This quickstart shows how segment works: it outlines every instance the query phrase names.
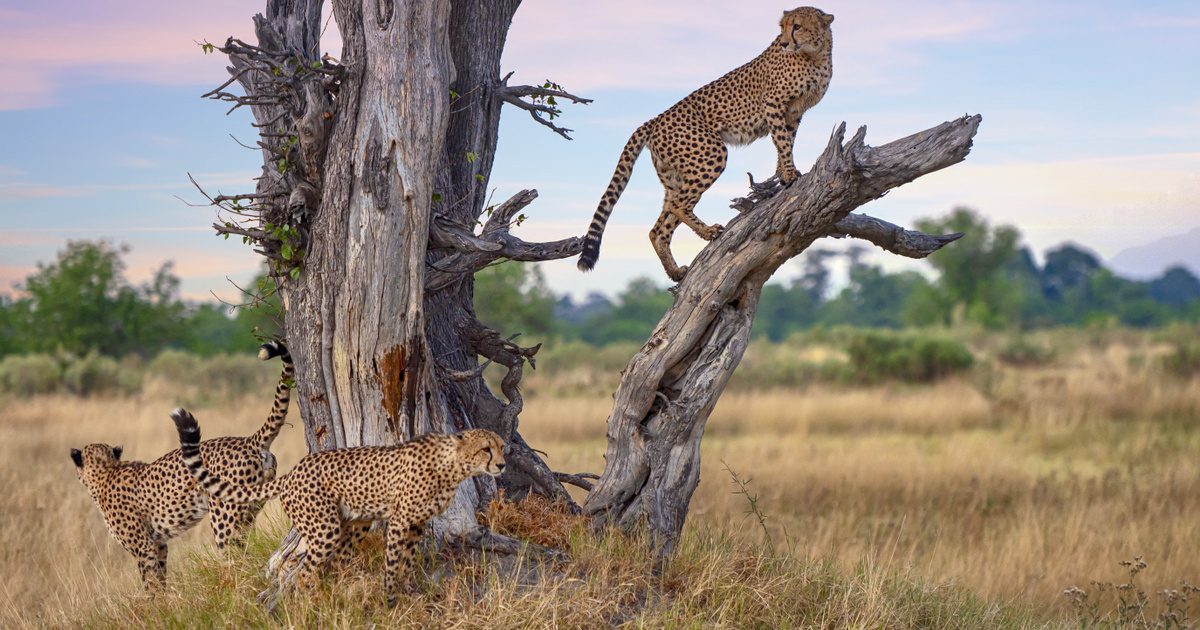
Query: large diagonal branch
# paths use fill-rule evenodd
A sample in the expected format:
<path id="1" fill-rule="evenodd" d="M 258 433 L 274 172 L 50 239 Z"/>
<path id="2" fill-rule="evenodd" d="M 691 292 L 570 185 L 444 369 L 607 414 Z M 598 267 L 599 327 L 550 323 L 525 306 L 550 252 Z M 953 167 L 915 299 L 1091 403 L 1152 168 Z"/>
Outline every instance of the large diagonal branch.
<path id="1" fill-rule="evenodd" d="M 631 528 L 646 523 L 661 554 L 670 553 L 678 536 L 699 477 L 699 446 L 706 421 L 745 350 L 762 286 L 780 266 L 820 238 L 840 234 L 864 238 L 900 255 L 921 257 L 954 239 L 910 232 L 866 216 L 851 217 L 849 212 L 899 186 L 965 159 L 982 118 L 970 115 L 876 148 L 865 144 L 865 126 L 844 143 L 845 123 L 836 128 L 825 150 L 807 174 L 769 198 L 758 198 L 730 222 L 723 234 L 699 253 L 677 290 L 674 304 L 663 316 L 650 337 L 624 370 L 608 423 L 605 471 L 587 498 L 584 508 L 597 525 L 611 523 Z"/>

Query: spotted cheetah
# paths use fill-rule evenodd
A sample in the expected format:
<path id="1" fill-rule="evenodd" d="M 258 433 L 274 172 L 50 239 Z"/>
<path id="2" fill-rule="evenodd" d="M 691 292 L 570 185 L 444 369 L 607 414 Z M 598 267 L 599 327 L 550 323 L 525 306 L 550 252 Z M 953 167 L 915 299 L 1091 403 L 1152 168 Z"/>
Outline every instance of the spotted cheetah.
<path id="1" fill-rule="evenodd" d="M 120 461 L 123 447 L 97 443 L 70 451 L 78 478 L 87 489 L 101 513 L 110 533 L 137 560 L 145 588 L 150 591 L 165 584 L 168 541 L 194 526 L 208 511 L 217 547 L 242 543 L 246 531 L 261 508 L 261 503 L 245 505 L 211 501 L 186 468 L 180 450 L 173 450 L 151 463 Z M 204 442 L 198 447 L 215 470 L 227 478 L 254 487 L 275 477 L 276 461 L 269 449 L 286 420 L 294 371 L 290 355 L 283 344 L 272 342 L 262 345 L 258 356 L 265 361 L 279 355 L 283 365 L 271 412 L 262 427 L 249 437 L 221 437 Z"/>
<path id="2" fill-rule="evenodd" d="M 728 153 L 726 144 L 745 145 L 770 133 L 777 152 L 776 176 L 786 185 L 798 178 L 792 155 L 796 130 L 803 114 L 822 99 L 832 76 L 832 16 L 816 8 L 804 7 L 785 12 L 780 23 L 781 33 L 764 52 L 746 64 L 691 93 L 663 113 L 640 126 L 625 145 L 612 178 L 590 224 L 577 266 L 581 271 L 590 271 L 597 261 L 604 228 L 613 207 L 627 185 L 634 163 L 645 146 L 649 145 L 653 163 L 665 191 L 664 208 L 649 236 L 668 276 L 678 283 L 688 269 L 677 265 L 669 249 L 672 235 L 681 221 L 706 240 L 714 240 L 723 230 L 722 225 L 707 225 L 692 212 L 701 197 L 724 170 Z"/>
<path id="3" fill-rule="evenodd" d="M 344 448 L 309 453 L 288 474 L 268 483 L 253 487 L 239 480 L 222 478 L 217 471 L 206 468 L 209 455 L 196 445 L 200 444 L 200 429 L 193 415 L 179 408 L 171 416 L 176 425 L 186 466 L 214 500 L 232 504 L 255 504 L 279 495 L 285 512 L 300 535 L 306 554 L 298 578 L 301 585 L 313 585 L 325 563 L 335 556 L 348 553 L 371 521 L 387 521 L 384 586 L 388 607 L 394 606 L 400 581 L 409 577 L 414 551 L 428 520 L 447 509 L 460 483 L 473 475 L 499 476 L 505 467 L 504 444 L 494 432 L 477 428 L 450 435 L 428 434 L 397 446 Z"/>

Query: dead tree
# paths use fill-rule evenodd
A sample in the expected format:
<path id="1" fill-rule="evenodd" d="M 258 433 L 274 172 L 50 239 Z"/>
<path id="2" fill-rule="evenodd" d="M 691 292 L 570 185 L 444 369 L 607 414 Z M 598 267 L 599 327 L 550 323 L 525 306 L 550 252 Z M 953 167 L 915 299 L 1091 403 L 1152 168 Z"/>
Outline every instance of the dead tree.
<path id="1" fill-rule="evenodd" d="M 255 44 L 231 37 L 222 45 L 204 44 L 205 51 L 227 54 L 231 79 L 205 96 L 252 109 L 264 166 L 254 193 L 209 197 L 220 208 L 217 234 L 240 236 L 268 259 L 284 306 L 286 337 L 297 367 L 296 396 L 309 450 L 395 443 L 429 431 L 450 432 L 474 426 L 495 430 L 510 443 L 509 466 L 499 482 L 512 496 L 535 491 L 574 505 L 555 472 L 521 439 L 517 419 L 523 403 L 518 387 L 524 364 L 532 364 L 538 347 L 522 347 L 476 320 L 472 303 L 473 273 L 498 260 L 547 261 L 577 254 L 581 245 L 576 237 L 548 243 L 527 243 L 508 232 L 514 217 L 537 197 L 527 190 L 484 214 L 502 104 L 520 107 L 558 133 L 567 133 L 553 122 L 560 101 L 589 102 L 553 86 L 510 86 L 500 72 L 500 57 L 517 0 L 334 0 L 333 11 L 344 45 L 336 58 L 321 51 L 321 0 L 268 0 L 265 12 L 254 17 Z M 516 542 L 488 532 L 476 522 L 475 513 L 497 490 L 492 479 L 478 478 L 462 486 L 450 510 L 432 526 L 438 538 L 501 550 L 515 550 Z M 509 370 L 497 397 L 483 379 L 480 358 Z M 290 535 L 272 562 L 288 559 L 297 539 Z"/>
<path id="2" fill-rule="evenodd" d="M 700 443 L 707 419 L 744 352 L 763 284 L 785 262 L 802 252 L 818 239 L 826 236 L 863 238 L 895 254 L 917 258 L 926 256 L 962 235 L 934 236 L 912 231 L 863 215 L 849 214 L 856 208 L 913 179 L 964 160 L 981 117 L 967 116 L 876 148 L 865 145 L 865 126 L 844 144 L 844 123 L 834 131 L 828 145 L 809 172 L 783 191 L 752 183 L 752 198 L 734 201 L 741 213 L 694 259 L 684 280 L 674 289 L 675 301 L 623 372 L 608 422 L 605 471 L 588 495 L 583 509 L 598 524 L 615 524 L 627 529 L 646 526 L 659 553 L 670 554 L 682 529 L 690 499 L 699 481 Z"/>

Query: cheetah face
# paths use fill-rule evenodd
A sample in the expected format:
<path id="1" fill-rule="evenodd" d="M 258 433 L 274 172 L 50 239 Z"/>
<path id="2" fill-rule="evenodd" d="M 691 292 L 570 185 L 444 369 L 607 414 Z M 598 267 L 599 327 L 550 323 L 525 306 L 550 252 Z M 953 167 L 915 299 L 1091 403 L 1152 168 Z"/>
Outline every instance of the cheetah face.
<path id="1" fill-rule="evenodd" d="M 75 463 L 77 476 L 84 485 L 88 486 L 90 481 L 97 471 L 108 468 L 119 462 L 123 451 L 121 446 L 111 447 L 105 444 L 91 444 L 84 447 L 82 451 L 78 449 L 70 449 L 71 460 Z"/>
<path id="2" fill-rule="evenodd" d="M 782 44 L 787 51 L 798 54 L 813 54 L 830 50 L 832 42 L 831 25 L 834 16 L 812 7 L 802 7 L 784 13 L 780 23 Z"/>
<path id="3" fill-rule="evenodd" d="M 459 455 L 468 466 L 472 474 L 484 474 L 494 477 L 499 476 L 505 468 L 504 444 L 497 434 L 490 431 L 481 429 L 472 429 L 460 433 L 456 435 L 460 442 L 458 446 Z"/>

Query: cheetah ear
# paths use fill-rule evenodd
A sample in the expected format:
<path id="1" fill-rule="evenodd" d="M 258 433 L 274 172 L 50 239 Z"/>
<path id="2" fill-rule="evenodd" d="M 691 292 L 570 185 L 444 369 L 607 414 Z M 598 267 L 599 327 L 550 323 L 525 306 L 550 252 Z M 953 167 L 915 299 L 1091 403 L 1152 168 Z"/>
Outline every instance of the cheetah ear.
<path id="1" fill-rule="evenodd" d="M 832 23 L 834 21 L 834 17 L 832 14 L 828 14 L 822 13 L 821 17 L 827 25 Z"/>
<path id="2" fill-rule="evenodd" d="M 75 464 L 78 468 L 82 468 L 83 466 L 82 452 L 78 449 L 72 448 L 70 451 L 71 458 Z"/>
<path id="3" fill-rule="evenodd" d="M 123 447 L 118 445 L 112 448 L 112 451 L 114 459 L 119 461 L 123 452 Z"/>

